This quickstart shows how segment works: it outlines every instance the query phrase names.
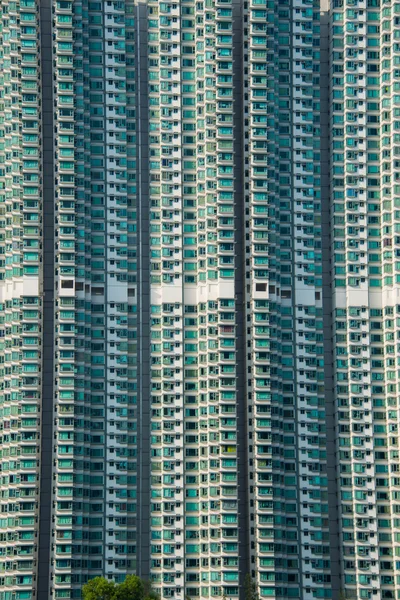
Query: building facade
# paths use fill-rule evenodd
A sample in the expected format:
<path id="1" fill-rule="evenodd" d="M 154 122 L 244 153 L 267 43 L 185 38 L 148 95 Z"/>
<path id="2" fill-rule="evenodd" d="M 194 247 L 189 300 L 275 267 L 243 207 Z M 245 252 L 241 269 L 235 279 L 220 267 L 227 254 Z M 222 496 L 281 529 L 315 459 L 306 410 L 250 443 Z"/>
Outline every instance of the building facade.
<path id="1" fill-rule="evenodd" d="M 161 598 L 245 598 L 249 577 L 261 598 L 400 599 L 400 487 L 398 437 L 399 411 L 400 239 L 400 4 L 392 0 L 178 0 L 1 0 L 0 35 L 0 600 L 80 599 L 82 586 L 96 575 L 120 581 L 130 572 L 150 580 Z"/>

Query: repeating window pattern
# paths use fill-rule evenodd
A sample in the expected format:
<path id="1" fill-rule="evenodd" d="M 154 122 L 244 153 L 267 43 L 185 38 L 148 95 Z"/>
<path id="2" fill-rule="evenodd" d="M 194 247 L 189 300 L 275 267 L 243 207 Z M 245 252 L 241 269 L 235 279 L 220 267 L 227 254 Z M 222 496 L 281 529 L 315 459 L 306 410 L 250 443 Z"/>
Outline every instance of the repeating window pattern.
<path id="1" fill-rule="evenodd" d="M 135 15 L 133 2 L 89 2 L 56 1 L 53 7 L 54 59 L 55 200 L 55 399 L 53 495 L 52 592 L 55 598 L 80 598 L 82 585 L 90 578 L 103 574 L 117 581 L 136 569 L 137 455 L 137 313 L 136 164 Z"/>
<path id="2" fill-rule="evenodd" d="M 322 290 L 320 99 L 320 4 L 312 1 L 276 2 L 253 0 L 245 11 L 246 40 L 244 45 L 245 77 L 244 95 L 245 155 L 245 205 L 246 235 L 247 393 L 249 420 L 251 568 L 261 596 L 286 597 L 329 597 L 331 580 L 328 503 Z"/>
<path id="3" fill-rule="evenodd" d="M 233 6 L 231 2 L 157 2 L 149 1 L 149 92 L 151 320 L 151 569 L 154 588 L 165 597 L 209 597 L 238 596 L 239 586 L 238 492 L 236 354 L 238 350 L 235 292 L 235 219 L 242 216 L 234 213 L 234 108 Z"/>
<path id="4" fill-rule="evenodd" d="M 150 452 L 149 569 L 154 588 L 164 598 L 237 598 L 246 565 L 262 597 L 330 598 L 332 583 L 330 519 L 337 507 L 328 485 L 329 374 L 325 361 L 333 348 L 335 434 L 342 584 L 348 598 L 398 598 L 399 517 L 398 436 L 399 232 L 399 4 L 374 0 L 333 0 L 329 15 L 330 49 L 330 190 L 324 187 L 326 165 L 321 144 L 321 21 L 326 12 L 317 0 L 216 0 L 148 1 L 145 6 L 133 0 L 54 0 L 51 7 L 53 88 L 55 302 L 51 512 L 51 593 L 54 598 L 80 598 L 83 583 L 99 574 L 119 581 L 141 564 L 137 534 L 145 483 L 142 457 Z M 1 4 L 0 35 L 0 600 L 35 598 L 37 574 L 42 385 L 44 302 L 43 291 L 43 129 L 50 115 L 42 115 L 41 33 L 39 0 L 4 0 Z M 330 193 L 332 293 L 323 288 L 322 225 Z M 149 364 L 149 398 L 144 390 L 138 357 Z M 142 435 L 143 405 L 150 408 L 150 439 Z M 149 237 L 149 269 L 141 247 L 145 227 Z M 323 293 L 332 295 L 332 315 L 324 314 Z M 151 296 L 140 297 L 148 275 Z M 149 330 L 149 348 L 140 333 Z"/>
<path id="5" fill-rule="evenodd" d="M 40 100 L 41 86 L 40 69 L 39 16 L 37 3 L 33 0 L 24 0 L 20 2 L 2 2 L 0 21 L 0 275 L 0 466 L 0 563 L 1 597 L 32 598 L 35 584 L 40 456 L 41 348 L 42 303 L 39 294 L 38 278 L 41 249 L 41 187 L 42 181 L 40 143 Z"/>
<path id="6" fill-rule="evenodd" d="M 396 289 L 399 281 L 397 256 L 399 252 L 399 208 L 398 169 L 399 137 L 397 132 L 399 111 L 398 80 L 399 46 L 397 42 L 400 7 L 397 3 L 368 1 L 364 2 L 334 2 L 331 21 L 332 88 L 331 93 L 332 119 L 331 123 L 332 237 L 334 304 L 335 383 L 336 387 L 340 500 L 340 512 L 343 584 L 349 598 L 398 597 L 397 558 L 400 554 L 397 529 L 399 525 L 398 430 L 398 318 L 399 308 Z"/>

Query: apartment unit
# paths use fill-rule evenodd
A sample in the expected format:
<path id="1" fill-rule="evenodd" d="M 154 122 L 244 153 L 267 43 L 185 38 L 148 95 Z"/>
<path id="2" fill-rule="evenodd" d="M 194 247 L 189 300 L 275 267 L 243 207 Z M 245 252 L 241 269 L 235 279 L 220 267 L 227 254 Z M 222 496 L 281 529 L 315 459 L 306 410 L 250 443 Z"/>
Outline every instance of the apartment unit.
<path id="1" fill-rule="evenodd" d="M 129 572 L 151 580 L 161 598 L 245 598 L 248 575 L 260 597 L 309 600 L 325 598 L 396 599 L 400 597 L 400 510 L 398 368 L 400 254 L 400 157 L 400 66 L 400 4 L 392 0 L 332 0 L 332 4 L 310 0 L 2 0 L 0 7 L 0 600 L 80 599 L 83 583 L 99 575 L 121 582 Z"/>

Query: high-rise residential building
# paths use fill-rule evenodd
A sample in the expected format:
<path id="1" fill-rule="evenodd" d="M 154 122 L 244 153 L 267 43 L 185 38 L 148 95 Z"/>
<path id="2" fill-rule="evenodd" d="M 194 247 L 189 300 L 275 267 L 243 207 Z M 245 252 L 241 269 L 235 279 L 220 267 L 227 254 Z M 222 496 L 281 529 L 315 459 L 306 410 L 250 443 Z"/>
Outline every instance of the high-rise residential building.
<path id="1" fill-rule="evenodd" d="M 23 0 L 0 1 L 0 600 L 80 599 L 83 583 L 99 575 L 121 582 L 129 572 L 151 580 L 161 599 L 255 599 L 246 590 L 248 575 L 261 599 L 399 600 L 400 596 L 400 57 L 400 2 L 391 0 Z"/>

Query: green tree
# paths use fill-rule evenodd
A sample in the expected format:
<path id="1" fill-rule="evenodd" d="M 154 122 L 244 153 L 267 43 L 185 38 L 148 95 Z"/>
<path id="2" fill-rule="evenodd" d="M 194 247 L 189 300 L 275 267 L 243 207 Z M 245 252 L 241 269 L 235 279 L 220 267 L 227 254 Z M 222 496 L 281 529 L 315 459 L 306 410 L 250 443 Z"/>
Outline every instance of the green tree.
<path id="1" fill-rule="evenodd" d="M 153 591 L 151 587 L 151 582 L 146 580 L 142 580 L 144 587 L 144 600 L 160 600 L 158 594 Z"/>
<path id="2" fill-rule="evenodd" d="M 150 582 L 144 581 L 139 577 L 134 575 L 128 575 L 122 583 L 116 585 L 114 581 L 109 581 L 102 577 L 98 577 L 90 581 L 83 587 L 82 594 L 83 600 L 159 600 L 158 596 L 151 588 Z"/>
<path id="3" fill-rule="evenodd" d="M 245 578 L 244 587 L 245 585 L 245 599 L 248 600 L 259 600 L 259 599 L 256 582 L 252 580 L 250 574 L 247 574 Z"/>
<path id="4" fill-rule="evenodd" d="M 96 577 L 88 582 L 83 588 L 83 600 L 115 600 L 115 584 L 113 581 L 109 581 L 102 577 Z"/>
<path id="5" fill-rule="evenodd" d="M 130 575 L 126 577 L 125 581 L 120 584 L 116 586 L 115 599 L 118 600 L 144 600 L 145 593 L 145 589 L 143 581 L 137 576 L 134 575 Z"/>

